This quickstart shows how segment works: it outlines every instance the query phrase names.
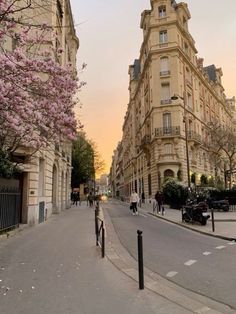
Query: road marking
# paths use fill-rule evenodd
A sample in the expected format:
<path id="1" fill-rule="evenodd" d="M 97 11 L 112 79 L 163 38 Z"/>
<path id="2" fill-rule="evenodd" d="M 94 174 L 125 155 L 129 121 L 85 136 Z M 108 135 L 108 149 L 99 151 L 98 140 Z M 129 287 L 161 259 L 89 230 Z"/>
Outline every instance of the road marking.
<path id="1" fill-rule="evenodd" d="M 236 243 L 236 242 L 232 241 L 233 242 L 229 242 L 228 245 L 235 245 Z"/>
<path id="2" fill-rule="evenodd" d="M 141 213 L 139 213 L 139 215 L 144 217 L 147 218 L 147 216 Z"/>
<path id="3" fill-rule="evenodd" d="M 197 262 L 197 260 L 190 260 L 185 263 L 184 264 L 184 265 L 189 266 L 190 266 Z"/>
<path id="4" fill-rule="evenodd" d="M 170 271 L 172 272 L 168 272 L 166 275 L 166 277 L 171 278 L 178 274 L 178 272 L 174 271 Z"/>
<path id="5" fill-rule="evenodd" d="M 203 255 L 207 256 L 213 254 L 211 252 L 205 251 L 207 252 L 203 252 Z"/>
<path id="6" fill-rule="evenodd" d="M 211 309 L 207 307 L 204 307 L 200 309 L 195 312 L 199 314 L 205 313 L 211 310 Z"/>
<path id="7" fill-rule="evenodd" d="M 226 247 L 224 246 L 219 246 L 215 248 L 219 250 L 220 250 Z"/>

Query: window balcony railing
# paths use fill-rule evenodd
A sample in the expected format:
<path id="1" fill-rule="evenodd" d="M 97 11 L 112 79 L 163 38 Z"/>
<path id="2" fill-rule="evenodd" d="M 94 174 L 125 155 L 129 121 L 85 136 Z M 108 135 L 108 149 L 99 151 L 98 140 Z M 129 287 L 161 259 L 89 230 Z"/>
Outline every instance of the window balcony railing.
<path id="1" fill-rule="evenodd" d="M 164 71 L 160 71 L 160 75 L 161 77 L 165 76 L 169 76 L 170 75 L 170 71 L 168 70 Z"/>
<path id="2" fill-rule="evenodd" d="M 190 130 L 188 132 L 188 140 L 193 140 L 199 143 L 200 143 L 202 142 L 201 135 L 200 135 L 194 131 Z"/>
<path id="3" fill-rule="evenodd" d="M 155 128 L 155 137 L 168 137 L 179 136 L 180 134 L 180 126 L 171 126 L 169 127 Z"/>
<path id="4" fill-rule="evenodd" d="M 145 146 L 150 144 L 151 140 L 151 139 L 150 135 L 145 135 L 141 140 L 141 146 Z"/>
<path id="5" fill-rule="evenodd" d="M 161 105 L 170 104 L 172 103 L 171 99 L 165 99 L 161 100 Z"/>

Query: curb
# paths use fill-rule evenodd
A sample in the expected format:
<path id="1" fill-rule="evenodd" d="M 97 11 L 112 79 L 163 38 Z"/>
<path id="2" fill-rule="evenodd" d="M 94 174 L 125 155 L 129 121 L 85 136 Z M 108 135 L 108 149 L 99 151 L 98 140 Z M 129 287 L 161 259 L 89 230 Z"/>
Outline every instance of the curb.
<path id="1" fill-rule="evenodd" d="M 182 222 L 178 222 L 171 219 L 167 218 L 163 216 L 160 216 L 156 214 L 151 213 L 153 212 L 148 212 L 148 214 L 160 219 L 162 219 L 174 224 L 178 225 L 182 227 L 190 230 L 196 232 L 209 236 L 222 239 L 225 240 L 232 241 L 236 241 L 236 237 L 229 237 L 217 234 L 212 234 L 208 232 L 193 228 L 191 226 L 183 224 Z M 233 220 L 230 220 L 230 222 L 233 222 Z M 214 220 L 217 221 L 222 221 L 220 220 Z M 223 221 L 225 221 L 224 219 Z"/>

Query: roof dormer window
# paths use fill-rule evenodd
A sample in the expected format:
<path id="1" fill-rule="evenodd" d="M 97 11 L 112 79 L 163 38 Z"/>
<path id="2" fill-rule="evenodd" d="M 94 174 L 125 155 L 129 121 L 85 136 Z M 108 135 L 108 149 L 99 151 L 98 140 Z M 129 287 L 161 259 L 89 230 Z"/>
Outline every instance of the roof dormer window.
<path id="1" fill-rule="evenodd" d="M 166 6 L 161 6 L 158 8 L 159 18 L 167 17 L 166 16 Z"/>

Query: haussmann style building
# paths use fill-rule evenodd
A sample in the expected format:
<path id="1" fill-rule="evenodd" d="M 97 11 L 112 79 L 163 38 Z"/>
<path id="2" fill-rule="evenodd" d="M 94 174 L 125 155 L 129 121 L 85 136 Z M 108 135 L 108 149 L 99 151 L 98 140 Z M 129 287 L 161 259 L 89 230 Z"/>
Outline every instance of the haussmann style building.
<path id="1" fill-rule="evenodd" d="M 129 86 L 130 97 L 123 125 L 123 136 L 115 152 L 111 167 L 110 184 L 113 195 L 127 198 L 133 188 L 140 194 L 144 191 L 146 199 L 154 196 L 157 190 L 161 189 L 165 177 L 177 178 L 187 185 L 191 174 L 196 174 L 196 183 L 200 183 L 200 178 L 203 174 L 210 178 L 214 173 L 214 166 L 209 157 L 206 144 L 209 140 L 208 123 L 216 119 L 224 126 L 232 125 L 235 120 L 235 98 L 227 99 L 222 84 L 222 70 L 214 65 L 204 66 L 202 58 L 197 57 L 197 51 L 194 40 L 188 30 L 188 23 L 190 16 L 187 4 L 183 2 L 178 3 L 172 0 L 151 0 L 151 9 L 142 12 L 140 25 L 143 32 L 143 40 L 140 51 L 140 55 L 129 68 L 129 75 L 130 79 Z"/>
<path id="2" fill-rule="evenodd" d="M 42 149 L 33 156 L 29 162 L 24 163 L 24 158 L 26 151 L 23 147 L 17 150 L 15 154 L 19 162 L 22 158 L 21 166 L 23 171 L 20 180 L 20 184 L 21 202 L 20 207 L 19 222 L 25 224 L 32 225 L 43 222 L 54 213 L 58 213 L 64 209 L 70 207 L 71 181 L 71 156 L 72 142 L 65 140 L 62 145 L 56 145 L 53 143 L 45 149 Z M 50 0 L 46 1 L 32 1 L 31 6 L 27 9 L 20 11 L 20 18 L 23 18 L 25 23 L 40 25 L 44 24 L 52 27 L 52 31 L 48 36 L 44 46 L 40 47 L 49 51 L 52 46 L 56 52 L 59 47 L 63 50 L 60 56 L 55 56 L 57 62 L 64 66 L 70 62 L 73 66 L 76 73 L 76 56 L 79 45 L 79 40 L 76 35 L 70 2 L 69 0 L 57 0 L 55 1 Z M 11 49 L 11 42 L 8 42 L 8 49 Z"/>

